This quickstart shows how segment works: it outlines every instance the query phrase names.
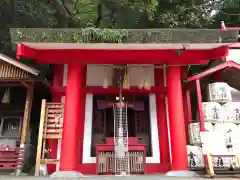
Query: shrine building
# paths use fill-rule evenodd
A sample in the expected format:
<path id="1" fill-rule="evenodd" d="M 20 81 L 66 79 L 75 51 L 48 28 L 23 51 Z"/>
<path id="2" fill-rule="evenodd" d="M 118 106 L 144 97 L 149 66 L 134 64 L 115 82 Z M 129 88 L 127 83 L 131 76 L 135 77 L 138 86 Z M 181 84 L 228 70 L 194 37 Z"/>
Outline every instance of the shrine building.
<path id="1" fill-rule="evenodd" d="M 120 89 L 118 83 L 120 77 L 124 79 L 122 94 L 124 101 L 129 104 L 127 110 L 129 149 L 134 152 L 143 151 L 140 157 L 131 161 L 130 168 L 133 172 L 146 174 L 165 173 L 171 170 L 178 171 L 188 170 L 187 145 L 187 129 L 189 114 L 188 109 L 189 105 L 189 91 L 182 88 L 182 82 L 188 75 L 188 65 L 199 65 L 208 64 L 210 60 L 224 61 L 229 55 L 229 48 L 236 40 L 237 30 L 154 30 L 153 34 L 157 34 L 155 39 L 150 37 L 142 43 L 135 43 L 140 37 L 132 37 L 133 41 L 122 40 L 122 43 L 115 43 L 105 40 L 102 44 L 94 41 L 79 43 L 73 40 L 60 41 L 50 39 L 51 33 L 40 33 L 33 29 L 13 29 L 11 33 L 17 48 L 17 57 L 21 62 L 21 58 L 30 59 L 42 64 L 51 64 L 54 68 L 54 77 L 51 89 L 52 97 L 52 102 L 64 104 L 62 136 L 60 140 L 52 139 L 47 140 L 52 159 L 60 159 L 59 166 L 49 165 L 49 172 L 58 169 L 62 171 L 76 171 L 86 174 L 100 174 L 109 173 L 113 168 L 113 164 L 104 165 L 102 158 L 113 151 L 114 117 L 112 105 L 119 97 Z M 55 29 L 59 34 L 64 33 L 58 37 L 69 36 L 60 29 Z M 33 39 L 29 36 L 29 32 L 36 33 Z M 135 167 L 139 162 L 145 163 Z"/>

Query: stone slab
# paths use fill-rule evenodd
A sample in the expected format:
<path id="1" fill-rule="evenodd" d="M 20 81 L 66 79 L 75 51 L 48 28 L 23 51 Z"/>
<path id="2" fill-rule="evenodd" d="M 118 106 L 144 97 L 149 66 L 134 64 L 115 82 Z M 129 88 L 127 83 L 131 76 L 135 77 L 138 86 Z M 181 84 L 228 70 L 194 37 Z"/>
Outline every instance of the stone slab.
<path id="1" fill-rule="evenodd" d="M 185 171 L 170 171 L 165 174 L 165 176 L 178 177 L 200 177 L 196 172 L 187 170 Z"/>
<path id="2" fill-rule="evenodd" d="M 73 171 L 58 171 L 56 172 L 55 172 L 48 177 L 53 178 L 76 178 L 83 177 L 83 174 L 79 172 Z"/>

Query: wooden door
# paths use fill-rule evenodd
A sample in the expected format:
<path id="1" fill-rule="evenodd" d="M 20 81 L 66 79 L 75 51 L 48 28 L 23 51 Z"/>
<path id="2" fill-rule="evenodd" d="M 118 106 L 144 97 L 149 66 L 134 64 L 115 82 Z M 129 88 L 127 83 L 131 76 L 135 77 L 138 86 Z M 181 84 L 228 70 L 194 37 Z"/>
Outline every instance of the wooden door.
<path id="1" fill-rule="evenodd" d="M 150 137 L 149 119 L 147 116 L 148 114 L 147 115 L 146 111 L 135 111 L 135 128 L 136 136 L 139 137 L 139 144 L 146 144 L 147 146 L 147 153 L 148 155 L 151 154 Z"/>
<path id="2" fill-rule="evenodd" d="M 106 114 L 105 110 L 101 110 L 95 109 L 93 113 L 94 117 L 93 115 L 92 132 L 92 140 L 91 155 L 94 156 L 96 155 L 95 148 L 97 143 L 98 144 L 105 144 L 105 128 Z"/>

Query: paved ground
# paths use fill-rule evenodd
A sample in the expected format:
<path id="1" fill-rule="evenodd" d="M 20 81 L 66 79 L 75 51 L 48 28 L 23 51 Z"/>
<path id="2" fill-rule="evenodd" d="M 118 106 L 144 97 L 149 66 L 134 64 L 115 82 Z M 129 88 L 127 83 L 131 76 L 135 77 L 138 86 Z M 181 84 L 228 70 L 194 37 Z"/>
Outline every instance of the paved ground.
<path id="1" fill-rule="evenodd" d="M 15 180 L 41 180 L 58 179 L 62 180 L 69 179 L 78 179 L 89 180 L 87 179 L 94 180 L 108 180 L 112 179 L 119 180 L 147 180 L 145 179 L 152 180 L 190 180 L 206 180 L 206 178 L 197 178 L 177 177 L 169 177 L 162 175 L 136 175 L 124 177 L 106 176 L 87 176 L 79 178 L 57 178 L 43 177 L 25 176 L 17 176 L 19 177 L 7 175 L 2 175 L 1 177 L 0 175 L 0 180 L 8 179 Z M 227 177 L 225 178 L 219 178 L 222 180 L 228 180 L 231 178 Z M 219 179 L 218 177 L 217 179 Z"/>

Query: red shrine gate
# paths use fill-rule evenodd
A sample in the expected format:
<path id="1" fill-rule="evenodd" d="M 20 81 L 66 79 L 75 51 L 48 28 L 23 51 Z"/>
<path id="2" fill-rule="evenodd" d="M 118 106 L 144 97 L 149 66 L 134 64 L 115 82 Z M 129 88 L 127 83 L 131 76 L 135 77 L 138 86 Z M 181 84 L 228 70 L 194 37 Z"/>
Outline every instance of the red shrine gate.
<path id="1" fill-rule="evenodd" d="M 54 81 L 52 88 L 53 97 L 53 101 L 60 102 L 62 96 L 65 96 L 65 102 L 60 164 L 60 170 L 65 171 L 79 171 L 85 174 L 91 174 L 96 173 L 97 165 L 91 156 L 86 163 L 86 156 L 83 154 L 87 151 L 90 152 L 91 144 L 88 140 L 87 135 L 93 124 L 95 133 L 105 134 L 106 132 L 104 120 L 108 122 L 108 118 L 103 118 L 97 112 L 94 119 L 92 119 L 91 109 L 93 105 L 93 95 L 112 95 L 116 96 L 119 92 L 118 88 L 111 86 L 105 89 L 101 86 L 88 86 L 86 74 L 88 64 L 148 64 L 152 66 L 154 76 L 154 82 L 149 89 L 140 89 L 135 86 L 131 86 L 123 91 L 124 96 L 129 94 L 140 95 L 148 95 L 150 104 L 151 116 L 157 118 L 151 118 L 151 120 L 155 119 L 156 124 L 150 123 L 156 130 L 150 128 L 147 130 L 147 126 L 142 125 L 143 119 L 135 119 L 135 134 L 139 133 L 143 134 L 150 130 L 152 138 L 157 136 L 159 141 L 155 141 L 157 146 L 150 145 L 145 139 L 144 143 L 152 147 L 152 157 L 156 157 L 155 148 L 159 149 L 159 161 L 146 161 L 145 169 L 145 173 L 155 173 L 166 172 L 170 170 L 187 170 L 188 168 L 186 145 L 186 130 L 187 118 L 183 115 L 187 115 L 187 108 L 183 108 L 183 98 L 182 94 L 184 94 L 184 103 L 189 96 L 189 92 L 182 92 L 182 80 L 187 71 L 185 67 L 190 64 L 205 64 L 212 59 L 221 59 L 227 55 L 228 49 L 227 44 L 216 43 L 204 44 L 189 44 L 180 57 L 175 53 L 182 48 L 182 44 L 74 44 L 52 43 L 25 43 L 18 44 L 18 49 L 17 56 L 34 59 L 40 63 L 55 64 Z M 57 145 L 56 141 L 48 141 L 52 151 L 52 157 L 56 159 L 57 153 Z M 67 79 L 66 86 L 62 86 L 64 70 L 62 64 L 68 64 L 67 71 Z M 146 127 L 143 131 L 138 132 L 138 127 Z M 142 117 L 139 112 L 135 112 L 135 117 Z M 92 141 L 101 141 L 97 135 Z M 71 158 L 80 155 L 80 158 Z M 99 127 L 94 125 L 99 122 Z M 89 125 L 92 120 L 96 121 Z M 79 146 L 79 139 L 82 140 Z"/>

